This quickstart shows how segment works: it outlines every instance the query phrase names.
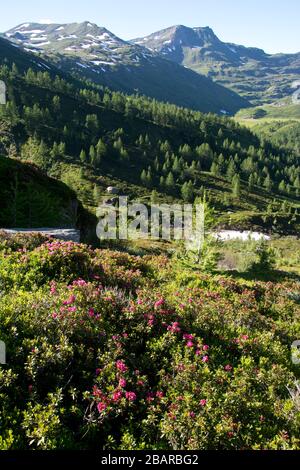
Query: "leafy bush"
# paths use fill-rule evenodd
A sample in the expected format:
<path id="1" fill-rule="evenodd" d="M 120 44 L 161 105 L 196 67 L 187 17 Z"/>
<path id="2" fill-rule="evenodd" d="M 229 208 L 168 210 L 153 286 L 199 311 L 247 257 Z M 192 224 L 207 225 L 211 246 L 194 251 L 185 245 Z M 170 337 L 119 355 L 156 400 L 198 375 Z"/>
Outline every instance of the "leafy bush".
<path id="1" fill-rule="evenodd" d="M 156 256 L 140 258 L 121 253 L 98 250 L 74 243 L 48 242 L 21 253 L 1 249 L 0 339 L 6 342 L 8 364 L 0 368 L 0 449 L 300 449 L 300 413 L 287 388 L 293 389 L 299 377 L 299 369 L 290 362 L 290 346 L 299 334 L 299 305 L 290 294 L 298 290 L 294 282 L 274 283 L 242 281 L 206 274 L 183 267 L 179 269 L 163 257 Z"/>

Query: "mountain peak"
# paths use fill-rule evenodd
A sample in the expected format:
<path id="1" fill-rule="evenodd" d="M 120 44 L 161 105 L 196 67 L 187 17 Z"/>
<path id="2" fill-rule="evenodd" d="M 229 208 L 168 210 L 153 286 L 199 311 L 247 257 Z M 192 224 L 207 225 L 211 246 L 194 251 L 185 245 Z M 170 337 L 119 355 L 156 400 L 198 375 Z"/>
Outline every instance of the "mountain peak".
<path id="1" fill-rule="evenodd" d="M 208 44 L 212 44 L 221 43 L 221 42 L 210 27 L 198 27 L 192 28 L 182 25 L 176 25 L 160 31 L 159 31 L 148 36 L 149 37 L 135 39 L 133 42 L 144 46 L 168 56 L 171 54 L 178 56 L 180 55 L 179 51 L 184 47 L 198 48 L 203 47 Z"/>
<path id="2" fill-rule="evenodd" d="M 5 37 L 19 44 L 25 48 L 34 52 L 49 52 L 72 53 L 80 51 L 87 53 L 95 49 L 101 49 L 104 51 L 110 49 L 120 47 L 127 43 L 106 29 L 88 21 L 79 23 L 59 24 L 55 23 L 51 24 L 45 23 L 24 23 L 6 32 Z"/>

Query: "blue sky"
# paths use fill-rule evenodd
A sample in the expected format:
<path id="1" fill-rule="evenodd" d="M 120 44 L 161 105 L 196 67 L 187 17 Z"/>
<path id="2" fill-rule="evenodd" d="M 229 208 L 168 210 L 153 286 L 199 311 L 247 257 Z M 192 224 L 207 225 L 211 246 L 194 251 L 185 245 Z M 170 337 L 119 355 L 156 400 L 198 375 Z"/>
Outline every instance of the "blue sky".
<path id="1" fill-rule="evenodd" d="M 198 26 L 211 26 L 217 35 L 224 41 L 263 48 L 268 52 L 300 52 L 299 28 L 300 18 L 300 0 L 127 0 L 50 0 L 46 1 L 36 0 L 16 0 L 3 2 L 0 8 L 0 31 L 4 31 L 21 23 L 45 19 L 60 23 L 90 21 L 106 27 L 122 38 L 127 39 L 147 35 L 155 31 L 177 24 L 182 24 L 193 27 Z"/>

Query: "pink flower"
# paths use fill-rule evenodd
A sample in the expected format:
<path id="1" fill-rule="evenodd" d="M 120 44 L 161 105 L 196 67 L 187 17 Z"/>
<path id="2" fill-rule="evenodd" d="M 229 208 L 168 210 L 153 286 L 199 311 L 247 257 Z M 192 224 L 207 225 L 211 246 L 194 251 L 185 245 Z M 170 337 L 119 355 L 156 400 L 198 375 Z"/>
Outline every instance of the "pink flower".
<path id="1" fill-rule="evenodd" d="M 136 392 L 126 392 L 126 399 L 130 401 L 135 401 L 137 397 L 135 393 Z"/>
<path id="2" fill-rule="evenodd" d="M 209 361 L 209 357 L 207 355 L 202 358 L 202 362 L 207 363 Z"/>
<path id="3" fill-rule="evenodd" d="M 161 399 L 162 398 L 164 397 L 164 393 L 160 391 L 157 391 L 156 393 L 156 397 Z"/>
<path id="4" fill-rule="evenodd" d="M 191 348 L 195 347 L 194 346 L 194 343 L 192 341 L 188 341 L 186 345 L 186 347 Z"/>
<path id="5" fill-rule="evenodd" d="M 122 392 L 120 391 L 115 392 L 113 393 L 113 397 L 112 398 L 114 402 L 117 402 L 121 400 L 122 398 Z"/>
<path id="6" fill-rule="evenodd" d="M 156 302 L 155 302 L 154 306 L 156 309 L 163 305 L 165 301 L 163 300 L 165 299 L 161 299 L 159 300 Z"/>
<path id="7" fill-rule="evenodd" d="M 191 418 L 195 418 L 196 414 L 194 412 L 190 412 L 189 414 Z"/>
<path id="8" fill-rule="evenodd" d="M 146 396 L 146 401 L 149 403 L 153 401 L 154 397 L 154 396 L 153 392 L 148 392 Z"/>
<path id="9" fill-rule="evenodd" d="M 188 340 L 192 340 L 190 341 L 194 340 L 194 335 L 185 333 L 184 335 L 183 333 L 183 339 Z"/>
<path id="10" fill-rule="evenodd" d="M 116 365 L 117 369 L 121 371 L 122 372 L 126 372 L 128 369 L 124 362 L 122 360 L 118 360 L 116 363 Z"/>
<path id="11" fill-rule="evenodd" d="M 228 364 L 228 366 L 227 364 L 224 368 L 224 370 L 228 372 L 232 371 L 233 367 L 232 366 Z"/>
<path id="12" fill-rule="evenodd" d="M 174 333 L 177 333 L 181 331 L 181 329 L 178 322 L 174 322 L 173 324 L 169 325 L 167 329 L 169 330 L 167 331 L 170 331 Z"/>
<path id="13" fill-rule="evenodd" d="M 200 405 L 203 407 L 205 407 L 207 403 L 207 400 L 206 399 L 202 399 L 201 401 L 200 399 Z"/>
<path id="14" fill-rule="evenodd" d="M 204 345 L 202 349 L 205 351 L 208 351 L 210 349 L 208 345 Z"/>
<path id="15" fill-rule="evenodd" d="M 197 355 L 195 356 L 200 356 L 201 354 L 201 352 L 198 348 L 195 353 Z"/>
<path id="16" fill-rule="evenodd" d="M 55 311 L 52 315 L 52 318 L 55 319 L 59 316 L 58 315 Z"/>
<path id="17" fill-rule="evenodd" d="M 99 376 L 102 370 L 99 368 L 97 369 L 96 370 L 96 375 Z"/>
<path id="18" fill-rule="evenodd" d="M 89 312 L 89 315 L 90 317 L 94 317 L 95 313 L 95 312 L 93 308 L 90 308 L 88 314 Z"/>
<path id="19" fill-rule="evenodd" d="M 103 402 L 99 402 L 97 406 L 98 412 L 101 413 L 107 408 L 107 405 Z"/>
<path id="20" fill-rule="evenodd" d="M 77 298 L 73 295 L 71 295 L 68 300 L 64 301 L 63 304 L 64 305 L 70 305 L 74 303 L 76 299 Z"/>
<path id="21" fill-rule="evenodd" d="M 87 285 L 86 281 L 82 280 L 83 279 L 79 279 L 73 282 L 74 287 L 75 286 L 83 286 Z"/>
<path id="22" fill-rule="evenodd" d="M 57 292 L 55 283 L 51 283 L 50 293 L 53 295 Z"/>
<path id="23" fill-rule="evenodd" d="M 68 312 L 73 313 L 76 311 L 76 306 L 72 306 L 74 307 L 68 307 Z"/>
<path id="24" fill-rule="evenodd" d="M 250 338 L 249 337 L 248 335 L 244 335 L 240 338 L 244 341 L 246 341 Z"/>
<path id="25" fill-rule="evenodd" d="M 127 384 L 126 380 L 123 378 L 122 377 L 119 381 L 119 386 L 123 388 L 125 388 Z"/>

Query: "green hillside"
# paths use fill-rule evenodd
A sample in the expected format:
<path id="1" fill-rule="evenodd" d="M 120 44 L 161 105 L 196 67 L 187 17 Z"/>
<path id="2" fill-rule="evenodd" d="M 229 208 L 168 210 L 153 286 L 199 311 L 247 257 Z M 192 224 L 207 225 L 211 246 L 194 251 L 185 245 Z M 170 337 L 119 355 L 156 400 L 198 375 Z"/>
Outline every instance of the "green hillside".
<path id="1" fill-rule="evenodd" d="M 252 119 L 257 121 L 262 120 L 267 120 L 300 119 L 300 104 L 292 104 L 290 99 L 283 100 L 277 101 L 271 105 L 265 105 L 257 107 L 251 108 L 246 109 L 248 110 L 241 110 L 237 113 L 236 117 L 243 120 Z"/>
<path id="2" fill-rule="evenodd" d="M 0 198 L 1 202 L 0 221 L 0 227 L 38 228 L 43 227 L 75 227 L 80 218 L 80 209 L 75 193 L 62 183 L 50 178 L 44 174 L 35 166 L 20 162 L 14 159 L 0 156 Z"/>
<path id="3" fill-rule="evenodd" d="M 298 184 L 299 164 L 296 153 L 282 149 L 259 137 L 230 119 L 188 110 L 135 95 L 129 96 L 103 88 L 81 80 L 81 84 L 61 78 L 47 72 L 35 72 L 30 68 L 23 74 L 14 66 L 2 65 L 0 76 L 8 85 L 8 104 L 0 108 L 0 119 L 9 128 L 4 137 L 3 154 L 18 156 L 21 160 L 32 161 L 50 176 L 62 181 L 74 190 L 86 208 L 93 213 L 108 185 L 115 185 L 131 197 L 146 197 L 149 201 L 155 191 L 159 199 L 192 201 L 197 197 L 203 197 L 204 193 L 219 215 L 219 223 L 228 223 L 227 212 L 236 212 L 235 225 L 249 224 L 255 214 L 259 214 L 256 223 L 268 229 L 275 228 L 280 215 L 285 219 L 280 222 L 280 231 L 285 228 L 291 230 L 291 214 L 295 232 L 298 218 L 296 209 L 299 205 L 299 191 Z"/>

